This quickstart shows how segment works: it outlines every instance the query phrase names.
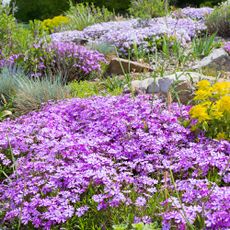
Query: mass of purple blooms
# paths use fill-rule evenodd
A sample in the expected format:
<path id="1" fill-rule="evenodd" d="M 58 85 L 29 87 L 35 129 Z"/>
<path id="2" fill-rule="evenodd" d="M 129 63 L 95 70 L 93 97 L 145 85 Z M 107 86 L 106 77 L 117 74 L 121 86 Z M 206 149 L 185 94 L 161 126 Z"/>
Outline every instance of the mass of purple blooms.
<path id="1" fill-rule="evenodd" d="M 44 43 L 40 43 L 36 44 L 23 55 L 16 54 L 12 55 L 8 58 L 4 58 L 0 59 L 0 68 L 7 66 L 11 66 L 14 64 L 18 64 L 24 68 L 25 72 L 29 75 L 33 77 L 40 77 L 45 75 L 49 70 L 53 75 L 62 73 L 68 76 L 69 80 L 80 78 L 84 78 L 92 73 L 101 71 L 101 64 L 106 62 L 105 56 L 97 51 L 88 49 L 83 46 L 77 45 L 71 42 L 51 42 L 50 44 Z"/>
<path id="2" fill-rule="evenodd" d="M 2 53 L 0 49 L 0 68 L 2 68 L 6 66 L 10 67 L 10 66 L 14 65 L 15 61 L 21 56 L 20 54 L 16 54 L 12 55 L 8 58 L 6 58 Z"/>
<path id="3" fill-rule="evenodd" d="M 230 55 L 230 42 L 226 42 L 224 46 L 224 48 Z"/>
<path id="4" fill-rule="evenodd" d="M 194 20 L 200 20 L 204 21 L 205 17 L 211 13 L 212 13 L 213 9 L 214 8 L 206 7 L 199 8 L 185 7 L 187 8 L 180 9 L 173 12 L 172 15 L 177 18 L 183 18 L 185 17 L 190 18 Z"/>
<path id="5" fill-rule="evenodd" d="M 158 215 L 162 216 L 164 226 L 176 225 L 176 229 L 185 229 L 186 220 L 193 224 L 198 217 L 203 219 L 207 229 L 230 229 L 230 188 L 226 186 L 230 181 L 229 163 L 230 159 L 230 143 L 226 141 L 215 141 L 202 136 L 195 138 L 191 131 L 180 124 L 180 118 L 188 119 L 189 106 L 181 106 L 174 104 L 167 106 L 159 100 L 153 100 L 151 96 L 144 96 L 132 97 L 127 95 L 115 97 L 95 97 L 87 99 L 71 99 L 46 105 L 41 111 L 28 114 L 14 120 L 6 120 L 0 124 L 0 163 L 5 170 L 11 170 L 9 178 L 0 179 L 0 209 L 3 213 L 2 222 L 6 224 L 20 218 L 23 225 L 30 224 L 36 228 L 49 229 L 75 217 L 80 218 L 91 211 L 91 203 L 81 203 L 92 186 L 94 193 L 90 197 L 97 205 L 98 212 L 102 212 L 110 207 L 115 208 L 122 204 L 128 207 L 133 206 L 145 209 L 150 198 L 160 189 L 167 188 L 172 195 L 161 204 L 166 208 Z M 174 176 L 177 190 L 181 195 L 181 202 L 175 194 L 175 188 L 170 177 L 165 178 L 165 173 L 170 174 L 170 169 Z M 148 223 L 153 221 L 150 216 L 136 217 L 135 222 L 142 221 Z M 207 181 L 215 171 L 218 176 L 219 182 Z M 137 198 L 131 197 L 131 192 L 136 192 Z M 9 152 L 10 148 L 13 156 Z"/>
<path id="6" fill-rule="evenodd" d="M 83 46 L 77 45 L 71 42 L 54 42 L 47 48 L 54 52 L 54 61 L 55 61 L 54 65 L 59 68 L 60 71 L 68 71 L 68 77 L 74 79 L 74 76 L 69 76 L 72 74 L 70 73 L 80 76 L 86 76 L 93 72 L 100 72 L 101 70 L 101 64 L 102 62 L 106 63 L 106 60 L 103 54 L 99 53 L 99 52 L 94 50 L 90 50 Z"/>
<path id="7" fill-rule="evenodd" d="M 156 47 L 149 47 L 149 41 L 160 39 L 163 36 L 167 35 L 168 37 L 173 36 L 184 44 L 185 44 L 198 34 L 203 32 L 207 29 L 203 21 L 197 21 L 190 18 L 183 18 L 163 17 L 146 20 L 141 20 L 135 19 L 120 21 L 113 21 L 95 24 L 86 28 L 82 31 L 68 31 L 57 33 L 51 34 L 51 39 L 54 41 L 73 41 L 80 38 L 91 40 L 93 41 L 109 43 L 117 47 L 120 51 L 124 53 L 128 50 L 132 48 L 134 44 L 148 51 Z"/>

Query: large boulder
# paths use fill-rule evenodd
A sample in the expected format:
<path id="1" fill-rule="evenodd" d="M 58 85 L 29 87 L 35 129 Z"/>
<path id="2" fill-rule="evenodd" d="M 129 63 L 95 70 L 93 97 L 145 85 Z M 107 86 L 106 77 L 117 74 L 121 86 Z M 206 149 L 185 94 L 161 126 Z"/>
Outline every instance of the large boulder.
<path id="1" fill-rule="evenodd" d="M 114 57 L 110 62 L 108 68 L 107 74 L 110 75 L 123 75 L 129 73 L 137 73 L 150 72 L 154 70 L 147 64 L 136 62 L 125 59 Z"/>
<path id="2" fill-rule="evenodd" d="M 214 49 L 211 54 L 199 61 L 197 65 L 194 66 L 193 69 L 204 69 L 204 67 L 207 71 L 209 68 L 211 72 L 216 71 L 230 72 L 230 55 L 222 48 L 218 48 L 220 49 Z"/>

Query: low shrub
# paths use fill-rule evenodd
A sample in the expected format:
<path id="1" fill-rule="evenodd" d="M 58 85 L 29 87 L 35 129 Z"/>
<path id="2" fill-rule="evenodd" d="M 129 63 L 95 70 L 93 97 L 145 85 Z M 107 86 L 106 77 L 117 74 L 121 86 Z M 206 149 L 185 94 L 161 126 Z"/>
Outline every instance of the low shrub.
<path id="1" fill-rule="evenodd" d="M 96 7 L 92 2 L 91 4 L 87 3 L 83 4 L 84 3 L 80 3 L 75 5 L 71 4 L 70 9 L 66 12 L 66 16 L 69 18 L 69 22 L 66 26 L 65 28 L 69 30 L 82 30 L 86 27 L 94 24 L 111 20 L 114 16 L 114 14 L 108 10 L 103 6 L 102 8 Z"/>
<path id="2" fill-rule="evenodd" d="M 57 16 L 51 19 L 47 19 L 42 22 L 42 27 L 43 25 L 44 29 L 48 30 L 50 33 L 57 32 L 61 31 L 62 27 L 69 23 L 69 21 L 70 21 L 68 17 L 60 15 L 61 16 Z"/>
<path id="3" fill-rule="evenodd" d="M 229 127 L 230 121 L 230 82 L 217 82 L 211 86 L 210 81 L 204 80 L 198 83 L 198 88 L 196 92 L 195 91 L 195 96 L 194 101 L 198 103 L 198 104 L 192 107 L 190 111 L 191 117 L 196 120 L 192 127 L 193 130 L 203 130 L 206 134 L 208 136 L 212 138 L 222 139 L 226 139 L 230 140 L 230 125 Z"/>
<path id="4" fill-rule="evenodd" d="M 168 1 L 160 0 L 131 0 L 131 4 L 129 9 L 129 13 L 133 16 L 135 17 L 147 19 L 148 18 L 160 17 L 166 15 L 168 7 Z"/>
<path id="5" fill-rule="evenodd" d="M 221 36 L 224 37 L 230 37 L 230 5 L 226 4 L 227 5 L 222 5 L 218 7 L 216 7 L 212 13 L 207 17 L 206 22 L 206 23 L 209 33 L 216 33 Z"/>
<path id="6" fill-rule="evenodd" d="M 67 81 L 74 80 L 74 79 L 81 80 L 87 79 L 94 76 L 94 74 L 101 72 L 101 64 L 106 62 L 104 55 L 99 53 L 100 52 L 90 50 L 85 47 L 77 45 L 73 43 L 62 42 L 58 42 L 48 43 L 45 41 L 34 45 L 22 57 L 17 60 L 18 64 L 23 66 L 26 73 L 33 77 L 40 77 L 49 74 L 54 75 L 61 74 L 63 78 Z"/>
<path id="7" fill-rule="evenodd" d="M 68 86 L 69 90 L 70 88 L 70 93 L 72 97 L 76 97 L 83 98 L 94 96 L 99 94 L 99 84 L 95 82 L 83 81 L 77 82 L 79 81 L 72 81 Z"/>

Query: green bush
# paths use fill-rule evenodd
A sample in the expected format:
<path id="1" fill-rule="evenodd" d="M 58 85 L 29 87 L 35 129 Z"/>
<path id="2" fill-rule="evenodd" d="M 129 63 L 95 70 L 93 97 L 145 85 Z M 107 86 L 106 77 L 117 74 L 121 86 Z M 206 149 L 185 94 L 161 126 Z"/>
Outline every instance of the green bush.
<path id="1" fill-rule="evenodd" d="M 91 4 L 87 3 L 85 4 L 81 3 L 75 5 L 71 4 L 70 8 L 66 13 L 66 15 L 69 19 L 69 21 L 65 28 L 71 30 L 83 30 L 85 27 L 98 23 L 111 20 L 114 16 L 113 13 L 108 10 L 104 7 L 101 8 L 97 7 L 92 3 Z"/>
<path id="2" fill-rule="evenodd" d="M 131 3 L 131 5 L 129 9 L 129 12 L 132 16 L 140 18 L 149 18 L 160 17 L 166 15 L 166 14 L 168 7 L 167 1 L 161 0 L 132 0 Z"/>
<path id="3" fill-rule="evenodd" d="M 68 86 L 69 90 L 70 88 L 70 93 L 72 97 L 75 97 L 84 98 L 93 96 L 101 94 L 100 93 L 99 88 L 99 84 L 95 82 L 83 81 L 72 81 Z"/>
<path id="4" fill-rule="evenodd" d="M 206 23 L 208 30 L 209 33 L 216 33 L 220 36 L 225 37 L 230 37 L 230 5 L 228 4 L 224 4 L 216 8 L 215 9 L 207 18 L 206 21 Z"/>
<path id="5" fill-rule="evenodd" d="M 75 0 L 75 2 L 79 3 L 86 3 L 86 2 L 90 3 L 94 3 L 95 6 L 102 7 L 104 6 L 105 7 L 111 11 L 115 11 L 117 13 L 123 13 L 127 12 L 128 9 L 130 5 L 130 0 L 98 0 Z"/>
<path id="6" fill-rule="evenodd" d="M 63 12 L 69 8 L 68 0 L 15 0 L 12 2 L 16 2 L 17 11 L 15 15 L 17 19 L 24 22 L 28 22 L 30 20 L 38 19 L 42 20 L 56 16 L 63 13 Z"/>

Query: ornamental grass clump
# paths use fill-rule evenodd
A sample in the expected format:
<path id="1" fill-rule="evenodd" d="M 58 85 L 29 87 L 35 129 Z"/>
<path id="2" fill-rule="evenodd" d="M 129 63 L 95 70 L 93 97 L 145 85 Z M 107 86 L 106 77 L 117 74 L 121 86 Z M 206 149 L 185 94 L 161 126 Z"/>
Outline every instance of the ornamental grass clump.
<path id="1" fill-rule="evenodd" d="M 94 97 L 86 99 L 75 98 L 47 104 L 38 112 L 33 112 L 14 120 L 7 120 L 0 123 L 0 227 L 5 228 L 15 228 L 56 229 L 93 229 L 112 229 L 113 226 L 126 224 L 128 229 L 132 229 L 132 224 L 142 222 L 149 225 L 154 222 L 156 227 L 166 229 L 185 229 L 192 225 L 196 229 L 223 229 L 230 226 L 229 212 L 230 208 L 230 191 L 227 185 L 230 181 L 229 172 L 229 156 L 230 144 L 226 141 L 217 141 L 201 136 L 197 139 L 190 130 L 180 124 L 181 119 L 189 120 L 189 107 L 172 104 L 167 110 L 167 105 L 146 95 L 134 98 L 129 95 L 114 97 Z"/>
<path id="2" fill-rule="evenodd" d="M 214 138 L 221 139 L 230 139 L 230 82 L 217 82 L 213 84 L 206 80 L 201 80 L 197 85 L 197 90 L 195 93 L 194 101 L 198 104 L 191 108 L 190 113 L 191 117 L 198 121 L 191 127 L 195 130 L 199 129 L 204 130 L 207 136 Z"/>

